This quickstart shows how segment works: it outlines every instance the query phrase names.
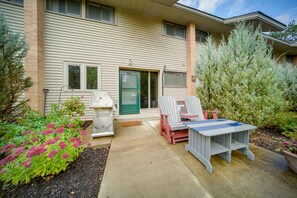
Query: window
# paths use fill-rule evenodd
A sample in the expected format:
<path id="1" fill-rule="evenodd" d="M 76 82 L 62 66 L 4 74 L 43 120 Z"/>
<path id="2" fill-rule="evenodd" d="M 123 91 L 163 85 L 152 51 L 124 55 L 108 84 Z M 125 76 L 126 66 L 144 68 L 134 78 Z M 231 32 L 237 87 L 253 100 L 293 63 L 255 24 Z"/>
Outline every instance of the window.
<path id="1" fill-rule="evenodd" d="M 172 72 L 165 72 L 164 83 L 165 86 L 180 87 L 186 87 L 186 73 Z"/>
<path id="2" fill-rule="evenodd" d="M 210 34 L 207 32 L 199 30 L 196 29 L 196 42 L 200 42 L 205 43 L 206 41 L 206 40 Z"/>
<path id="3" fill-rule="evenodd" d="M 182 38 L 186 38 L 186 28 L 183 26 L 171 23 L 166 22 L 164 23 L 165 29 L 165 35 L 173 36 L 175 37 Z"/>
<path id="4" fill-rule="evenodd" d="M 68 14 L 72 15 L 76 15 L 81 16 L 81 0 L 46 0 L 46 9 L 51 11 Z"/>
<path id="5" fill-rule="evenodd" d="M 286 56 L 286 62 L 290 64 L 293 64 L 293 56 L 287 55 Z"/>
<path id="6" fill-rule="evenodd" d="M 6 1 L 14 3 L 21 4 L 23 5 L 23 1 L 25 0 L 6 0 Z"/>
<path id="7" fill-rule="evenodd" d="M 100 89 L 100 74 L 101 70 L 99 65 L 81 64 L 75 64 L 67 63 L 65 67 L 65 78 L 66 84 L 70 86 L 70 88 L 74 89 L 85 90 L 95 90 Z"/>
<path id="8" fill-rule="evenodd" d="M 87 15 L 86 17 L 90 19 L 96 20 L 109 23 L 114 23 L 114 18 L 115 13 L 113 8 L 105 6 L 98 4 L 87 2 L 87 7 L 86 5 L 87 11 Z"/>

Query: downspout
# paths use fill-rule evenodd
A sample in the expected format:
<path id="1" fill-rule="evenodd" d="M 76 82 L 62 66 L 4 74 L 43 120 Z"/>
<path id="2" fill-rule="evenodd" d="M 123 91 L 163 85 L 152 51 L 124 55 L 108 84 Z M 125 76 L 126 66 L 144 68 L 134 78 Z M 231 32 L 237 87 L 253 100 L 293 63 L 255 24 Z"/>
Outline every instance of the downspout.
<path id="1" fill-rule="evenodd" d="M 166 65 L 165 64 L 162 72 L 162 96 L 164 96 L 164 73 L 166 69 Z"/>
<path id="2" fill-rule="evenodd" d="M 43 116 L 45 116 L 46 102 L 47 93 L 49 92 L 49 89 L 43 89 L 44 95 L 44 109 Z"/>

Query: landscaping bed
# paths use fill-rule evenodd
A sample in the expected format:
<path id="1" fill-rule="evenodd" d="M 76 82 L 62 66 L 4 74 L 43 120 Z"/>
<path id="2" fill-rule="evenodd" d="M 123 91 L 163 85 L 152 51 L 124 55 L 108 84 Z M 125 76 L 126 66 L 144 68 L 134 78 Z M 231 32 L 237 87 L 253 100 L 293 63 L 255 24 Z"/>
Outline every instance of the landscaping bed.
<path id="1" fill-rule="evenodd" d="M 66 170 L 53 177 L 49 177 L 43 178 L 39 177 L 32 180 L 29 184 L 21 185 L 17 187 L 11 185 L 5 190 L 1 193 L 4 198 L 7 197 L 15 198 L 20 197 L 28 197 L 32 198 L 34 197 L 38 198 L 43 197 L 75 197 L 79 198 L 84 197 L 98 197 L 98 194 L 104 171 L 109 149 L 110 148 L 86 148 L 79 156 L 76 161 L 75 161 L 69 165 Z"/>
<path id="2" fill-rule="evenodd" d="M 279 147 L 280 145 L 279 141 L 276 141 L 276 139 L 282 138 L 285 136 L 281 135 L 281 134 L 269 129 L 257 129 L 255 132 L 250 134 L 250 143 L 252 143 L 258 146 L 271 151 L 276 152 L 275 149 Z"/>

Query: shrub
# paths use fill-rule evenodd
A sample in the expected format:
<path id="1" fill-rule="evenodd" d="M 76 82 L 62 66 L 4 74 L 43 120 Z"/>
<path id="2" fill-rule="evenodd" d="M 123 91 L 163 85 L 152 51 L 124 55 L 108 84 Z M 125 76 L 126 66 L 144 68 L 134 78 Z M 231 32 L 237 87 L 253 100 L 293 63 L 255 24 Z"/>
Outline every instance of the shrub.
<path id="1" fill-rule="evenodd" d="M 24 77 L 25 73 L 23 64 L 23 60 L 26 54 L 27 50 L 27 46 L 25 41 L 19 33 L 13 33 L 10 29 L 5 20 L 4 16 L 0 14 L 0 69 L 1 73 L 0 78 L 0 121 L 6 121 L 11 122 L 24 113 L 27 108 L 26 102 L 28 101 L 23 94 L 27 89 L 33 85 L 30 77 Z"/>
<path id="2" fill-rule="evenodd" d="M 292 110 L 297 111 L 297 68 L 295 67 L 290 64 L 286 64 L 281 67 L 281 70 L 284 76 L 284 80 L 287 84 L 287 88 L 284 94 L 285 99 L 288 101 L 289 106 Z"/>
<path id="3" fill-rule="evenodd" d="M 268 46 L 265 40 L 260 34 L 260 28 L 255 29 L 250 25 L 239 23 L 231 32 L 228 40 L 223 39 L 217 47 L 209 38 L 204 50 L 197 61 L 196 70 L 196 75 L 200 82 L 197 92 L 205 109 L 219 109 L 221 117 L 232 119 L 245 122 L 259 126 L 265 125 L 267 117 L 275 114 L 275 112 L 282 110 L 285 106 L 283 95 L 285 84 L 282 80 L 282 76 L 279 72 L 278 66 L 271 58 L 272 48 Z"/>
<path id="4" fill-rule="evenodd" d="M 50 123 L 45 126 L 46 129 L 42 131 L 36 131 L 28 130 L 23 132 L 22 134 L 25 140 L 22 145 L 18 147 L 13 144 L 8 144 L 2 148 L 1 152 L 8 155 L 0 161 L 1 172 L 0 179 L 6 183 L 12 182 L 15 185 L 22 183 L 28 183 L 33 178 L 40 176 L 54 175 L 65 169 L 71 162 L 75 160 L 78 155 L 82 150 L 81 146 L 82 142 L 82 136 L 87 133 L 79 129 L 77 125 L 70 123 L 67 126 Z"/>
<path id="5" fill-rule="evenodd" d="M 87 133 L 80 128 L 83 122 L 79 117 L 73 117 L 66 112 L 63 103 L 59 111 L 57 105 L 52 105 L 50 114 L 46 117 L 41 116 L 39 113 L 32 111 L 27 112 L 22 119 L 17 120 L 17 123 L 0 123 L 0 130 L 5 134 L 0 140 L 0 144 L 2 148 L 0 154 L 5 157 L 0 162 L 0 179 L 6 183 L 11 182 L 16 185 L 20 183 L 28 183 L 32 178 L 40 176 L 54 175 L 65 169 L 71 162 L 75 160 L 78 155 L 82 150 L 81 146 L 82 142 L 82 137 L 87 134 Z M 75 98 L 75 104 L 82 103 Z"/>

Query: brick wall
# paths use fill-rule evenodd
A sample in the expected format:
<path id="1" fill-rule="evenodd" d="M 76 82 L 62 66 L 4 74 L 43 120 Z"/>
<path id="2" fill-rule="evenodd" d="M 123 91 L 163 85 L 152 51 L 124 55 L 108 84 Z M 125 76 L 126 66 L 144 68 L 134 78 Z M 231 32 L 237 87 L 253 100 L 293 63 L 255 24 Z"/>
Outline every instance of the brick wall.
<path id="1" fill-rule="evenodd" d="M 196 45 L 195 30 L 195 23 L 192 22 L 187 25 L 186 37 L 187 43 L 187 68 L 188 66 L 187 75 L 187 81 L 188 95 L 196 95 L 196 84 L 193 78 L 195 78 L 195 72 L 194 67 L 195 69 L 195 64 L 196 56 L 195 58 L 196 52 L 196 48 L 195 50 Z"/>
<path id="2" fill-rule="evenodd" d="M 26 75 L 31 77 L 34 84 L 26 93 L 26 97 L 30 100 L 29 104 L 33 109 L 43 113 L 43 101 L 44 97 L 42 89 L 44 88 L 44 0 L 24 0 L 24 26 L 25 38 L 29 46 L 29 50 L 25 58 L 25 63 Z"/>

